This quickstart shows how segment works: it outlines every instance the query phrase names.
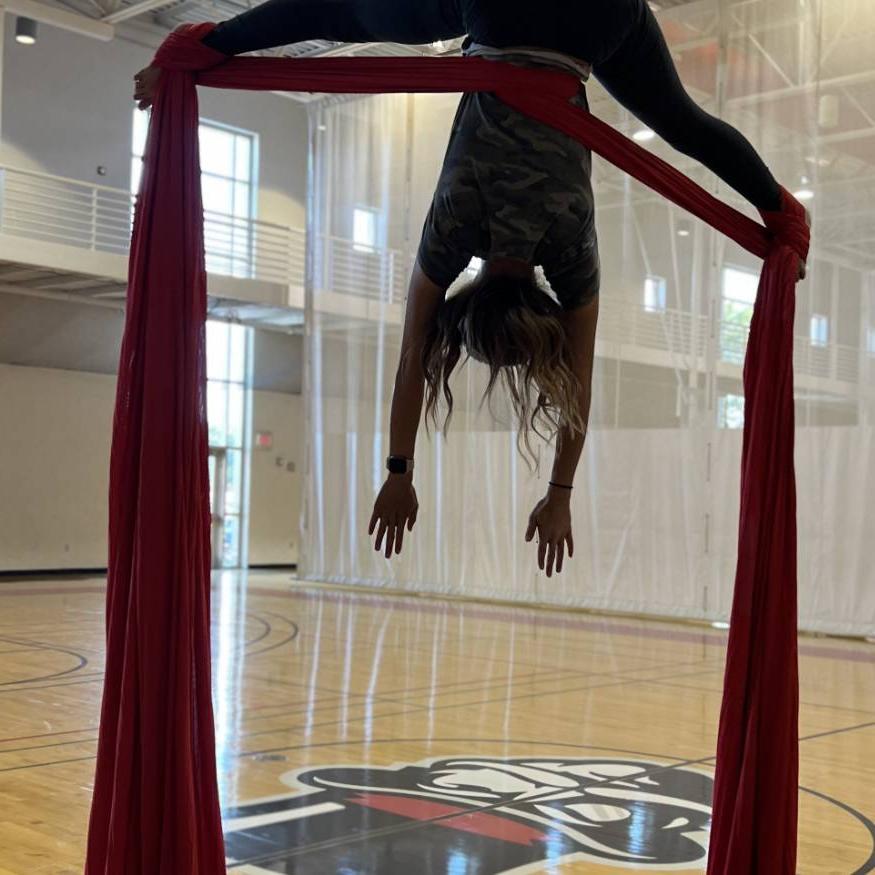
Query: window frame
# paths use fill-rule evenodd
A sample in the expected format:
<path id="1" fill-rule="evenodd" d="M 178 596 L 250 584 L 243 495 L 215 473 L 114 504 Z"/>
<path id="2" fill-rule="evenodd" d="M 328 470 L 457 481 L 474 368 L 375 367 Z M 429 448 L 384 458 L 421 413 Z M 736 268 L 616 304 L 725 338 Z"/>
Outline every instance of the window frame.
<path id="1" fill-rule="evenodd" d="M 720 324 L 719 347 L 721 360 L 728 363 L 743 364 L 745 354 L 727 343 L 727 337 L 736 332 L 744 334 L 744 343 L 740 346 L 745 346 L 756 303 L 756 292 L 754 292 L 753 299 L 749 302 L 746 297 L 734 297 L 727 295 L 727 278 L 731 275 L 744 275 L 750 278 L 758 289 L 759 277 L 756 271 L 742 265 L 727 262 L 722 267 L 720 274 Z M 736 306 L 738 312 L 727 319 L 727 304 Z"/>
<path id="2" fill-rule="evenodd" d="M 227 234 L 227 243 L 223 239 L 218 248 L 210 247 L 209 241 L 205 240 L 208 271 L 215 273 L 242 278 L 255 278 L 255 246 L 253 226 L 258 220 L 257 211 L 258 207 L 260 140 L 259 133 L 202 117 L 199 121 L 199 135 L 204 128 L 210 128 L 233 136 L 231 157 L 232 175 L 228 176 L 201 169 L 202 197 L 205 201 L 204 188 L 210 179 L 225 180 L 231 184 L 231 212 L 205 211 L 205 237 L 209 237 L 211 227 L 221 223 L 224 218 L 230 219 L 229 231 L 219 233 Z M 148 136 L 148 116 L 134 107 L 132 125 L 130 191 L 135 198 L 140 186 L 142 163 Z M 237 176 L 237 150 L 238 138 L 246 138 L 249 142 L 248 180 Z M 235 194 L 237 186 L 243 184 L 248 188 L 244 212 L 236 212 Z M 142 142 L 143 154 L 137 151 L 138 127 L 144 125 Z M 245 253 L 241 255 L 237 249 L 241 246 Z"/>
<path id="3" fill-rule="evenodd" d="M 645 277 L 644 284 L 644 296 L 643 307 L 645 312 L 654 314 L 665 313 L 667 309 L 667 282 L 666 278 L 653 274 L 649 274 Z M 656 304 L 648 303 L 648 288 L 655 288 L 656 296 Z"/>
<path id="4" fill-rule="evenodd" d="M 809 325 L 809 339 L 811 346 L 821 349 L 828 347 L 830 340 L 830 320 L 828 315 L 816 312 L 811 314 Z"/>
<path id="5" fill-rule="evenodd" d="M 380 249 L 380 242 L 381 230 L 380 226 L 381 212 L 378 208 L 368 205 L 358 204 L 353 206 L 352 227 L 351 239 L 354 252 L 362 254 L 373 254 Z M 360 241 L 356 239 L 357 222 L 357 217 L 362 214 L 369 216 L 372 223 L 372 230 L 373 242 L 369 244 Z"/>

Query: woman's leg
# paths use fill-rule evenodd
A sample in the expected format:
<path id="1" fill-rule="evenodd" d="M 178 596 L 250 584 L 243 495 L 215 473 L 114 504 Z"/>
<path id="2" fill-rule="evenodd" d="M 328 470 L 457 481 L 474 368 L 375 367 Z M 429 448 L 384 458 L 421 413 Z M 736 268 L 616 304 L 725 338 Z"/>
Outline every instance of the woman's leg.
<path id="1" fill-rule="evenodd" d="M 781 210 L 781 196 L 779 184 L 748 140 L 732 126 L 705 112 L 690 98 L 680 80 L 661 30 L 647 3 L 641 0 L 638 20 L 618 49 L 609 59 L 593 68 L 595 75 L 612 96 L 644 123 L 679 151 L 694 158 L 709 168 L 756 207 L 763 210 Z"/>
<path id="2" fill-rule="evenodd" d="M 460 36 L 465 33 L 457 0 L 270 0 L 218 25 L 204 41 L 209 47 L 230 55 L 310 40 L 327 40 L 341 42 L 391 42 L 419 44 Z"/>

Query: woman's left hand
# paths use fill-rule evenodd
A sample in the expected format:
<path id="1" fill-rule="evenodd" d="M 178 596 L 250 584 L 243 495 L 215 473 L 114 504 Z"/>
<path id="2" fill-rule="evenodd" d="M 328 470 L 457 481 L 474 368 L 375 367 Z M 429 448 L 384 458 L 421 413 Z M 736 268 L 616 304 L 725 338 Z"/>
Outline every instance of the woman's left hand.
<path id="1" fill-rule="evenodd" d="M 538 533 L 538 564 L 540 569 L 546 571 L 548 577 L 552 576 L 554 565 L 557 573 L 562 571 L 566 543 L 569 557 L 573 556 L 573 543 L 570 508 L 570 497 L 548 493 L 536 506 L 530 516 L 525 538 L 528 543 Z"/>

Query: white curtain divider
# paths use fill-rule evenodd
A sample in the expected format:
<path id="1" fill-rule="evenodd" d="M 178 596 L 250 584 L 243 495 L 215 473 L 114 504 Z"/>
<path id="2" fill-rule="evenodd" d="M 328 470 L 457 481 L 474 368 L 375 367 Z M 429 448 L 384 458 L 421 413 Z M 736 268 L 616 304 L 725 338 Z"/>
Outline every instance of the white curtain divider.
<path id="1" fill-rule="evenodd" d="M 309 439 L 300 569 L 313 579 L 452 595 L 714 620 L 728 617 L 734 580 L 741 453 L 741 371 L 756 261 L 598 159 L 595 174 L 603 271 L 602 305 L 590 432 L 572 495 L 576 553 L 562 574 L 549 579 L 537 570 L 535 547 L 523 541 L 528 515 L 546 489 L 553 448 L 540 445 L 541 470 L 532 474 L 516 453 L 516 435 L 500 400 L 492 413 L 480 408 L 484 370 L 471 362 L 455 375 L 456 410 L 448 436 L 419 434 L 415 478 L 421 509 L 415 532 L 406 534 L 402 556 L 387 560 L 375 551 L 366 530 L 388 450 L 389 407 L 397 362 L 406 283 L 458 100 L 458 95 L 389 95 L 317 104 L 311 110 L 312 140 L 307 402 Z M 853 132 L 867 127 L 858 107 L 875 105 L 869 34 L 875 39 L 875 9 L 869 0 L 706 0 L 666 10 L 660 19 L 694 99 L 745 131 L 786 186 L 814 192 L 815 245 L 808 280 L 797 289 L 796 363 L 800 610 L 802 628 L 846 634 L 875 635 L 875 526 L 871 506 L 875 488 L 875 366 L 871 338 L 875 325 L 875 258 L 864 232 L 875 227 L 875 169 Z M 754 213 L 710 174 L 656 140 L 647 146 L 750 214 Z M 588 89 L 594 113 L 631 135 L 641 127 L 593 82 Z M 374 214 L 374 240 L 355 238 L 355 210 Z M 824 118 L 820 94 L 841 92 L 839 122 Z"/>

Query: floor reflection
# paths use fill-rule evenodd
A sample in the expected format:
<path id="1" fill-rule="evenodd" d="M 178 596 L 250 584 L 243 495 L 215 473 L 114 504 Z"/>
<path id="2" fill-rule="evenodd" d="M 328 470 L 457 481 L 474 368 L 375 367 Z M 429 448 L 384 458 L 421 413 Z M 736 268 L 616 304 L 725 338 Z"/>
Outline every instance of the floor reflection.
<path id="1" fill-rule="evenodd" d="M 710 628 L 315 586 L 287 576 L 223 573 L 214 580 L 214 678 L 220 779 L 230 872 L 242 875 L 464 875 L 639 872 L 701 873 L 705 869 L 713 774 L 713 752 L 721 693 L 726 632 Z M 849 860 L 865 860 L 871 849 L 865 818 L 823 799 L 802 800 L 803 824 L 820 831 L 819 842 Z M 847 683 L 849 671 L 864 685 L 872 666 L 857 648 L 803 642 L 799 651 L 816 665 L 821 699 Z M 840 707 L 831 723 L 823 702 L 814 728 L 826 731 L 843 721 Z M 835 837 L 821 824 L 839 823 Z"/>

